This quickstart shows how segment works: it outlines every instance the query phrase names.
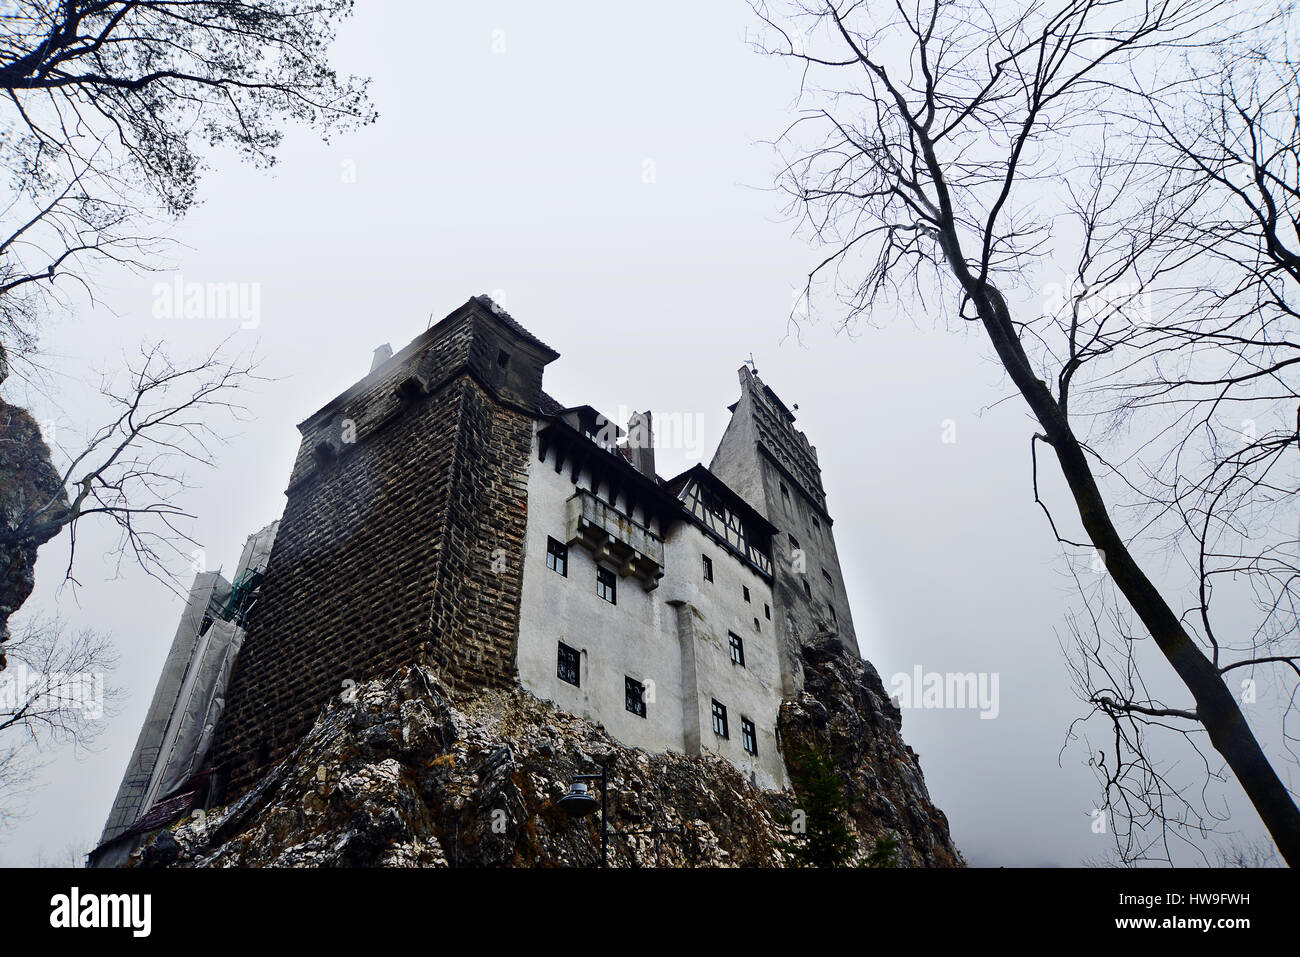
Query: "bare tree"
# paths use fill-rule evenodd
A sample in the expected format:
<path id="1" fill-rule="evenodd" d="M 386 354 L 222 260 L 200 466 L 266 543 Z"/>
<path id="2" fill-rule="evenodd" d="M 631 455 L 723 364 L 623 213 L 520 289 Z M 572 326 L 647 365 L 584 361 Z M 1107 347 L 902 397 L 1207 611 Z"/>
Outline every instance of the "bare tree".
<path id="1" fill-rule="evenodd" d="M 31 860 L 30 867 L 41 868 L 73 869 L 84 868 L 91 849 L 95 846 L 95 841 L 70 840 L 65 843 L 60 851 L 55 855 L 51 856 L 43 846 L 36 851 Z"/>
<path id="2" fill-rule="evenodd" d="M 1243 843 L 1233 842 L 1216 852 L 1216 866 L 1226 868 L 1265 868 L 1282 866 L 1278 860 L 1276 850 L 1265 841 L 1248 841 Z"/>
<path id="3" fill-rule="evenodd" d="M 0 676 L 0 830 L 22 814 L 25 799 L 33 789 L 37 770 L 47 761 L 52 749 L 60 747 L 91 748 L 102 733 L 122 696 L 108 680 L 117 660 L 108 638 L 88 629 L 72 631 L 63 620 L 51 617 L 34 617 L 27 620 L 5 647 L 11 664 Z"/>
<path id="4" fill-rule="evenodd" d="M 795 5 L 786 17 L 755 6 L 770 35 L 763 48 L 803 64 L 805 109 L 780 142 L 790 158 L 782 181 L 811 235 L 832 248 L 807 279 L 832 282 L 851 325 L 885 298 L 941 292 L 955 317 L 982 327 L 1011 383 L 1040 425 L 1029 441 L 1033 496 L 1068 555 L 1098 560 L 1106 575 L 1082 590 L 1086 614 L 1072 623 L 1075 677 L 1093 713 L 1108 724 L 1112 746 L 1095 754 L 1109 809 L 1134 824 L 1118 849 L 1130 859 L 1170 858 L 1169 833 L 1213 827 L 1217 812 L 1196 806 L 1148 741 L 1152 729 L 1170 729 L 1195 746 L 1206 740 L 1219 757 L 1202 754 L 1205 774 L 1218 776 L 1223 761 L 1243 787 L 1288 863 L 1300 863 L 1300 811 L 1254 734 L 1228 680 L 1276 664 L 1295 688 L 1295 526 L 1285 507 L 1297 484 L 1283 458 L 1297 434 L 1277 418 L 1279 404 L 1296 405 L 1295 343 L 1286 337 L 1294 293 L 1281 232 L 1300 232 L 1300 221 L 1272 195 L 1300 185 L 1285 149 L 1250 141 L 1250 114 L 1219 100 L 1217 129 L 1212 82 L 1246 74 L 1264 57 L 1259 44 L 1288 24 L 1289 11 L 1245 11 L 1202 0 L 1061 0 L 1055 3 L 985 3 L 974 0 L 916 0 L 884 5 L 826 0 Z M 1039 492 L 1038 446 L 1052 451 L 1083 532 L 1055 517 Z M 1152 642 L 1191 700 L 1167 703 L 1154 688 L 1166 683 L 1138 667 Z M 1214 612 L 1215 593 L 1252 597 L 1262 614 L 1250 624 Z M 1177 566 L 1153 575 L 1145 565 L 1158 548 L 1177 556 Z M 1284 186 L 1259 173 L 1259 160 L 1270 162 Z M 1273 100 L 1275 120 L 1287 108 L 1285 96 Z M 1239 152 L 1206 150 L 1207 140 Z"/>
<path id="5" fill-rule="evenodd" d="M 76 451 L 60 449 L 63 458 L 58 493 L 34 502 L 12 528 L 0 530 L 0 548 L 34 539 L 44 541 L 66 528 L 71 538 L 65 578 L 73 581 L 77 526 L 86 516 L 101 516 L 117 524 L 122 536 L 117 561 L 130 554 L 145 572 L 169 584 L 175 583 L 171 559 L 187 556 L 186 547 L 196 545 L 181 523 L 193 517 L 178 504 L 188 486 L 187 467 L 215 465 L 214 450 L 225 441 L 213 418 L 241 419 L 247 410 L 237 400 L 240 390 L 256 379 L 255 362 L 248 356 L 225 357 L 219 348 L 191 363 L 177 364 L 157 345 L 142 348 L 136 359 L 124 361 L 126 376 L 103 376 L 99 391 L 112 409 L 111 420 L 93 432 Z"/>
<path id="6" fill-rule="evenodd" d="M 35 321 L 59 276 L 92 291 L 88 270 L 96 259 L 147 267 L 158 253 L 156 218 L 180 216 L 196 202 L 203 147 L 227 146 L 257 165 L 272 165 L 286 119 L 320 130 L 323 135 L 374 120 L 363 80 L 338 76 L 327 61 L 338 23 L 351 14 L 352 0 L 20 0 L 0 24 L 0 164 L 13 187 L 0 237 L 0 342 L 0 382 L 12 362 L 32 354 Z"/>
<path id="7" fill-rule="evenodd" d="M 295 121 L 325 135 L 374 121 L 364 79 L 337 74 L 328 61 L 338 25 L 353 11 L 350 0 L 20 0 L 0 20 L 0 174 L 10 187 L 0 217 L 0 384 L 14 371 L 30 382 L 45 371 L 37 333 L 48 316 L 71 306 L 70 292 L 95 296 L 97 269 L 114 265 L 142 271 L 160 266 L 166 225 L 195 204 L 206 152 L 228 148 L 259 167 L 274 164 L 283 124 Z M 124 550 L 156 577 L 163 572 L 162 554 L 188 539 L 177 524 L 185 479 L 177 464 L 209 462 L 210 424 L 200 416 L 218 406 L 234 411 L 229 394 L 252 370 L 214 356 L 185 368 L 151 345 L 131 384 L 111 393 L 120 415 L 79 449 L 65 450 L 67 502 L 57 493 L 13 519 L 11 502 L 4 502 L 0 565 L 16 569 L 17 588 L 0 588 L 0 642 L 5 639 L 4 620 L 31 592 L 30 569 L 37 548 L 65 528 L 74 536 L 81 517 L 100 514 L 118 523 Z"/>

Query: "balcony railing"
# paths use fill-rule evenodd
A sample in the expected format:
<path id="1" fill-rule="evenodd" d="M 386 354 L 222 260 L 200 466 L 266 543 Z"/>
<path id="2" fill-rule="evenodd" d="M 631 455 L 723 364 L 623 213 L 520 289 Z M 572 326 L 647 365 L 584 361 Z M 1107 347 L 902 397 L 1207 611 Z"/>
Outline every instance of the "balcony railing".
<path id="1" fill-rule="evenodd" d="M 660 537 L 581 487 L 567 501 L 566 539 L 569 545 L 580 544 L 591 551 L 596 561 L 603 561 L 617 568 L 620 576 L 635 576 L 647 591 L 654 590 L 664 573 L 664 543 Z"/>

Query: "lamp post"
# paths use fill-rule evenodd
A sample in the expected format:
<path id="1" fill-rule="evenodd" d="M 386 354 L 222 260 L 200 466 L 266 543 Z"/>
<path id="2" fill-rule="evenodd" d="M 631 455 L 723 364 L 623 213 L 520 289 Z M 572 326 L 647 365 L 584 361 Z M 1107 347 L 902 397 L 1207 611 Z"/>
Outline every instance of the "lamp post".
<path id="1" fill-rule="evenodd" d="M 586 781 L 600 781 L 601 841 L 601 868 L 608 868 L 608 836 L 612 830 L 607 819 L 607 800 L 608 768 L 603 764 L 599 773 L 576 774 L 572 776 L 569 790 L 558 802 L 559 806 L 574 819 L 586 817 L 595 811 L 597 803 L 595 796 L 591 794 Z M 683 834 L 682 829 L 674 827 L 654 827 L 642 830 L 614 832 L 626 836 L 656 836 L 666 834 Z"/>
<path id="2" fill-rule="evenodd" d="M 558 801 L 559 805 L 563 810 L 574 818 L 585 817 L 594 812 L 597 803 L 595 797 L 591 795 L 585 782 L 598 780 L 600 784 L 601 836 L 601 868 L 607 868 L 607 835 L 608 831 L 607 808 L 607 768 L 603 764 L 599 773 L 575 774 L 572 778 L 568 793 Z"/>

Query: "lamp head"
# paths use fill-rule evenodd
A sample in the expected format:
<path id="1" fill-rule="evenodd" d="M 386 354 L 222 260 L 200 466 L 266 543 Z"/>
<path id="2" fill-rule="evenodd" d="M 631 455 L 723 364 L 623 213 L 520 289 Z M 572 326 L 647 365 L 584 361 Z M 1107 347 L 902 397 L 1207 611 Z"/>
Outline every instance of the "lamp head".
<path id="1" fill-rule="evenodd" d="M 584 817 L 594 812 L 599 805 L 598 799 L 591 794 L 586 783 L 579 781 L 572 781 L 569 790 L 558 802 L 561 809 L 574 818 Z"/>

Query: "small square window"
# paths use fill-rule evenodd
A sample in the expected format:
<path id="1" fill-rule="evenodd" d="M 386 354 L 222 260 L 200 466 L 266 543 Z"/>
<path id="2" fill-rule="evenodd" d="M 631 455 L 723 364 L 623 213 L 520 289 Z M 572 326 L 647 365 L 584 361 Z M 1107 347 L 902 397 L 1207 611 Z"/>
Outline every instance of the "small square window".
<path id="1" fill-rule="evenodd" d="M 598 566 L 596 577 L 597 581 L 596 590 L 599 597 L 612 604 L 616 604 L 617 575 L 612 571 Z"/>
<path id="2" fill-rule="evenodd" d="M 714 699 L 712 702 L 712 723 L 714 732 L 724 739 L 729 737 L 728 728 L 727 711 L 726 707 Z"/>
<path id="3" fill-rule="evenodd" d="M 575 649 L 563 643 L 559 643 L 557 657 L 557 677 L 566 682 L 576 686 L 580 686 L 580 653 Z"/>
<path id="4" fill-rule="evenodd" d="M 752 755 L 757 755 L 757 747 L 755 727 L 751 720 L 742 716 L 741 720 L 742 736 L 742 744 L 745 751 Z"/>
<path id="5" fill-rule="evenodd" d="M 627 711 L 644 718 L 646 717 L 645 687 L 642 683 L 625 675 L 625 707 Z"/>
<path id="6" fill-rule="evenodd" d="M 822 569 L 821 573 L 827 585 L 833 588 L 834 587 L 833 580 L 830 574 L 824 569 Z"/>
<path id="7" fill-rule="evenodd" d="M 810 598 L 812 597 L 810 585 L 805 578 L 802 582 L 806 597 Z"/>
<path id="8" fill-rule="evenodd" d="M 503 369 L 507 367 L 509 362 L 509 353 L 504 350 L 499 350 L 497 358 L 497 365 Z"/>
<path id="9" fill-rule="evenodd" d="M 771 620 L 771 610 L 769 605 L 765 603 L 764 608 L 765 617 L 767 620 Z"/>
<path id="10" fill-rule="evenodd" d="M 734 633 L 729 633 L 729 639 L 730 655 L 731 661 L 744 667 L 745 663 L 743 642 L 742 638 Z"/>
<path id="11" fill-rule="evenodd" d="M 561 575 L 567 578 L 567 546 L 548 536 L 547 545 L 547 567 Z"/>
<path id="12" fill-rule="evenodd" d="M 749 588 L 746 586 L 742 586 L 743 590 L 743 597 L 745 602 L 747 603 L 751 602 L 751 596 Z"/>
<path id="13" fill-rule="evenodd" d="M 703 568 L 704 580 L 710 582 L 714 580 L 712 559 L 708 556 L 702 556 L 703 562 Z"/>
<path id="14" fill-rule="evenodd" d="M 798 539 L 793 535 L 793 534 L 789 534 L 789 539 L 792 551 L 798 551 L 801 547 Z"/>

